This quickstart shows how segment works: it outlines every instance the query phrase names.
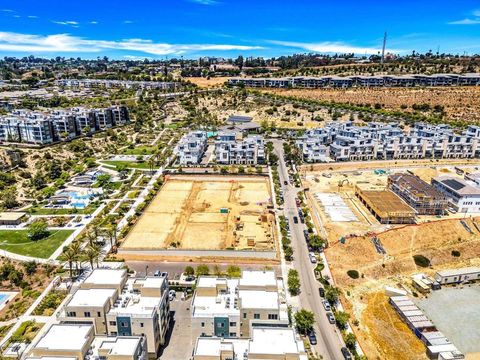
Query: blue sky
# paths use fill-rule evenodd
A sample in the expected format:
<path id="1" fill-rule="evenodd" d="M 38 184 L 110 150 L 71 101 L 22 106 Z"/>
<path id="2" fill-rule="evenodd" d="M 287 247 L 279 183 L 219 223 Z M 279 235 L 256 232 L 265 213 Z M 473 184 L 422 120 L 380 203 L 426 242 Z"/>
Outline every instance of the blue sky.
<path id="1" fill-rule="evenodd" d="M 357 0 L 330 1 L 318 0 L 133 0 L 80 0 L 0 0 L 0 57 L 32 55 L 46 57 L 58 56 L 92 58 L 99 56 L 122 59 L 129 58 L 148 58 L 216 56 L 234 57 L 239 55 L 268 57 L 307 52 L 333 53 L 340 52 L 354 52 L 359 55 L 377 53 L 381 45 L 384 31 L 388 32 L 387 50 L 396 53 L 409 53 L 413 50 L 424 52 L 429 50 L 464 54 L 480 53 L 480 0 L 438 0 L 434 1 L 412 0 L 391 1 Z"/>

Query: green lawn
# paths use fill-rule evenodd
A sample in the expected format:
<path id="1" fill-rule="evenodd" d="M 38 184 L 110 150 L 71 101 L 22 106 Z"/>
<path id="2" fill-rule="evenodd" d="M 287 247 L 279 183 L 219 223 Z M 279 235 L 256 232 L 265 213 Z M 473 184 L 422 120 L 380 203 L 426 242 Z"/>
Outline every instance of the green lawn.
<path id="1" fill-rule="evenodd" d="M 108 166 L 116 167 L 118 165 L 123 165 L 127 167 L 128 168 L 140 169 L 144 169 L 149 170 L 150 168 L 148 161 L 142 162 L 140 163 L 132 161 L 121 161 L 106 160 L 102 161 L 102 163 Z M 155 169 L 159 168 L 154 166 L 154 170 Z"/>
<path id="2" fill-rule="evenodd" d="M 87 215 L 92 213 L 99 207 L 90 203 L 86 208 L 82 209 L 59 209 L 45 208 L 41 205 L 34 206 L 28 209 L 27 208 L 27 212 L 32 215 L 68 215 L 85 214 Z"/>
<path id="3" fill-rule="evenodd" d="M 41 258 L 47 258 L 66 240 L 69 235 L 73 233 L 73 230 L 52 230 L 50 235 L 45 239 L 35 242 L 28 239 L 28 230 L 0 230 L 0 248 L 10 252 L 26 256 L 29 256 Z"/>
<path id="4" fill-rule="evenodd" d="M 121 153 L 127 155 L 150 155 L 154 153 L 157 149 L 157 147 L 155 146 L 142 145 L 134 148 L 133 149 L 129 148 L 124 149 Z"/>

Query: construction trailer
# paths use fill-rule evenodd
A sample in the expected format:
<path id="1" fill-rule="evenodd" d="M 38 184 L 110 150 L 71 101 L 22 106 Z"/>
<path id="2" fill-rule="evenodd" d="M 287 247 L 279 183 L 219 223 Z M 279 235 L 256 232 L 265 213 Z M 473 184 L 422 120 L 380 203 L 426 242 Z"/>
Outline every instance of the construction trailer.
<path id="1" fill-rule="evenodd" d="M 424 181 L 417 176 L 407 173 L 396 173 L 388 176 L 388 188 L 400 197 L 420 215 L 443 215 L 448 207 L 448 197 L 429 184 Z"/>
<path id="2" fill-rule="evenodd" d="M 381 224 L 411 224 L 415 223 L 415 210 L 406 203 L 398 196 L 390 190 L 363 190 L 357 186 L 355 188 L 355 195 L 363 204 L 375 217 Z"/>
<path id="3" fill-rule="evenodd" d="M 442 284 L 456 284 L 475 281 L 480 280 L 480 267 L 468 267 L 464 268 L 438 271 L 435 275 L 435 279 L 438 283 Z"/>

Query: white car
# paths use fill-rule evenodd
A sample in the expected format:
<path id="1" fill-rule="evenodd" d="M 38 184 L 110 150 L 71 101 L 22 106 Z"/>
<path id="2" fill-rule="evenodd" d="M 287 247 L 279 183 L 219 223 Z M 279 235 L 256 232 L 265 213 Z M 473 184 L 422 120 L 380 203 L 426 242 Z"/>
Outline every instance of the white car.
<path id="1" fill-rule="evenodd" d="M 310 260 L 312 264 L 313 264 L 317 263 L 317 259 L 314 253 L 312 252 L 310 252 L 309 255 Z"/>

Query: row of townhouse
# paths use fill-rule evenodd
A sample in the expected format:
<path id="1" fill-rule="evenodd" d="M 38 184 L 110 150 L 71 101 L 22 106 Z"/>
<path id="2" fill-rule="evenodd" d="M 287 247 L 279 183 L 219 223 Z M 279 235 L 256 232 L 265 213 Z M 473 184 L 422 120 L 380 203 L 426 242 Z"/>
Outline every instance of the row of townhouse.
<path id="1" fill-rule="evenodd" d="M 129 112 L 127 107 L 123 106 L 113 106 L 108 108 L 96 109 L 77 108 L 57 110 L 53 110 L 47 113 L 37 112 L 26 110 L 16 110 L 4 116 L 0 116 L 0 141 L 31 143 L 43 145 L 62 140 L 72 139 L 83 134 L 92 133 L 104 129 L 127 124 L 130 122 Z"/>
<path id="2" fill-rule="evenodd" d="M 195 164 L 199 164 L 207 148 L 207 141 L 208 139 L 206 131 L 192 131 L 181 138 L 175 147 L 174 152 L 180 165 L 184 166 L 185 165 Z"/>
<path id="3" fill-rule="evenodd" d="M 448 125 L 434 125 L 418 123 L 408 132 L 404 132 L 397 123 L 384 124 L 375 122 L 369 123 L 365 126 L 357 126 L 350 122 L 330 122 L 323 128 L 309 130 L 296 140 L 296 145 L 302 153 L 304 161 L 308 162 L 341 161 L 360 161 L 377 160 L 431 158 L 471 158 L 480 157 L 480 126 L 470 125 L 467 130 L 460 134 L 455 133 Z"/>
<path id="4" fill-rule="evenodd" d="M 75 289 L 57 315 L 58 321 L 62 324 L 88 324 L 93 326 L 95 335 L 113 337 L 119 336 L 124 337 L 138 336 L 144 338 L 146 344 L 145 349 L 149 356 L 158 356 L 161 347 L 165 342 L 170 320 L 169 295 L 168 278 L 165 276 L 137 278 L 129 278 L 126 269 L 95 269 L 77 289 Z"/>
<path id="5" fill-rule="evenodd" d="M 215 155 L 216 163 L 228 165 L 256 165 L 265 163 L 265 147 L 264 138 L 259 135 L 251 135 L 242 139 L 237 139 L 237 132 L 220 132 L 215 142 Z"/>
<path id="6" fill-rule="evenodd" d="M 233 279 L 203 276 L 199 277 L 191 308 L 191 328 L 192 336 L 197 338 L 193 354 L 193 360 L 254 359 L 306 360 L 307 356 L 302 342 L 294 330 L 289 325 L 288 312 L 283 281 L 276 278 L 274 271 L 243 271 L 241 278 Z"/>
<path id="7" fill-rule="evenodd" d="M 57 85 L 62 87 L 79 88 L 97 88 L 102 87 L 106 88 L 145 89 L 156 89 L 165 90 L 176 89 L 178 86 L 178 84 L 174 82 L 146 81 L 117 80 L 97 79 L 61 79 L 56 81 Z"/>
<path id="8" fill-rule="evenodd" d="M 242 85 L 248 87 L 254 87 L 261 88 L 265 87 L 278 88 L 310 88 L 333 87 L 347 88 L 352 87 L 402 87 L 445 86 L 480 86 L 480 74 L 472 73 L 462 75 L 454 74 L 440 74 L 426 75 L 422 74 L 414 75 L 398 75 L 354 76 L 341 77 L 337 76 L 309 77 L 262 78 L 232 78 L 228 80 L 228 84 L 234 86 Z"/>

